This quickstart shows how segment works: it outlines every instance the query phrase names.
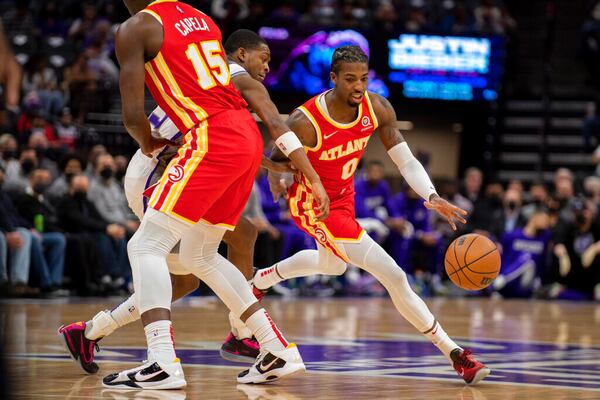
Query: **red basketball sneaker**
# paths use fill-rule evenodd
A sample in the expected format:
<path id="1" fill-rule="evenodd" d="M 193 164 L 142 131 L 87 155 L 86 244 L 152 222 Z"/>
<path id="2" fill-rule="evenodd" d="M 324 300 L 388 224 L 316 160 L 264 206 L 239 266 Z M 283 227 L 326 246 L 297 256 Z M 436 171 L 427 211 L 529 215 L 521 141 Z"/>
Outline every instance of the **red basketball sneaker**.
<path id="1" fill-rule="evenodd" d="M 264 291 L 257 288 L 253 285 L 252 286 L 252 290 L 254 295 L 260 303 L 265 296 L 266 296 L 267 290 L 264 290 Z"/>
<path id="2" fill-rule="evenodd" d="M 463 350 L 459 349 L 454 349 L 451 354 L 451 357 L 453 361 L 453 366 L 459 376 L 461 376 L 467 384 L 472 385 L 476 384 L 490 374 L 491 370 L 481 363 L 474 359 L 470 350 L 468 349 Z"/>
<path id="3" fill-rule="evenodd" d="M 64 326 L 66 325 L 61 326 L 58 330 L 59 337 L 61 338 L 67 349 L 68 349 L 72 359 L 79 364 L 84 371 L 89 374 L 94 374 L 98 371 L 99 367 L 94 361 L 94 352 L 99 350 L 99 348 L 96 341 L 88 339 L 84 336 L 86 325 L 86 321 L 80 321 Z"/>
<path id="4" fill-rule="evenodd" d="M 221 357 L 227 360 L 235 362 L 254 363 L 260 352 L 260 346 L 254 337 L 242 339 L 237 339 L 231 332 L 221 347 L 220 352 Z"/>

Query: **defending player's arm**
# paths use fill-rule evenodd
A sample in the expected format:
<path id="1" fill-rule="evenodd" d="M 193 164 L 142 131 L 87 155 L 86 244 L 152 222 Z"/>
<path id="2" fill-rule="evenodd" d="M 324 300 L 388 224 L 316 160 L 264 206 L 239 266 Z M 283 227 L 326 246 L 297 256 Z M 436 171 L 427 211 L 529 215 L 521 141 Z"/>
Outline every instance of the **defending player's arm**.
<path id="1" fill-rule="evenodd" d="M 280 119 L 278 110 L 271 100 L 266 88 L 248 75 L 242 75 L 236 78 L 235 85 L 255 113 L 259 116 L 274 139 L 279 149 L 293 164 L 298 170 L 304 174 L 311 183 L 314 195 L 318 205 L 317 214 L 317 219 L 322 220 L 328 217 L 329 211 L 329 199 L 318 175 L 310 163 L 304 151 L 302 144 L 294 130 Z"/>
<path id="2" fill-rule="evenodd" d="M 467 222 L 461 215 L 467 215 L 467 212 L 441 198 L 437 193 L 433 184 L 428 174 L 420 162 L 415 158 L 399 130 L 396 127 L 396 114 L 394 109 L 387 99 L 381 96 L 372 93 L 368 93 L 373 101 L 373 107 L 379 123 L 378 131 L 379 136 L 389 155 L 397 166 L 406 181 L 414 191 L 426 200 L 424 204 L 428 209 L 433 209 L 447 219 L 453 230 L 457 230 L 455 220 L 465 224 Z"/>
<path id="3" fill-rule="evenodd" d="M 288 126 L 294 131 L 302 144 L 307 147 L 314 147 L 317 143 L 317 138 L 316 133 L 313 127 L 306 117 L 300 112 L 296 110 L 287 118 L 286 125 Z M 282 174 L 270 171 L 268 177 L 270 189 L 274 200 L 277 201 L 282 196 L 286 194 L 288 188 L 286 184 L 286 180 Z M 282 162 L 287 159 L 286 155 L 275 145 L 271 154 L 271 160 L 278 162 Z"/>
<path id="4" fill-rule="evenodd" d="M 116 53 L 120 66 L 120 75 L 119 84 L 122 100 L 122 106 L 123 122 L 128 132 L 138 143 L 142 152 L 149 157 L 154 151 L 166 145 L 172 143 L 166 139 L 156 139 L 151 134 L 151 126 L 145 114 L 144 107 L 144 76 L 145 72 L 144 65 L 147 58 L 154 58 L 162 42 L 162 26 L 151 16 L 146 13 L 139 13 L 120 26 L 116 36 Z"/>

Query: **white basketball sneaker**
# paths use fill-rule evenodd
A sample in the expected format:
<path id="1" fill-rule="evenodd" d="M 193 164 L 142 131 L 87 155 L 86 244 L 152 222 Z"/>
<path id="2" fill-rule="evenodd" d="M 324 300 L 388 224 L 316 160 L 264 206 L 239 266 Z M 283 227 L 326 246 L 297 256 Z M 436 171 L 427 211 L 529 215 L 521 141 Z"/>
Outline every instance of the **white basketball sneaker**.
<path id="1" fill-rule="evenodd" d="M 186 387 L 186 382 L 179 358 L 177 358 L 171 363 L 164 363 L 157 361 L 148 361 L 139 367 L 111 374 L 103 378 L 103 386 L 108 388 L 117 389 L 178 389 Z"/>
<path id="2" fill-rule="evenodd" d="M 271 382 L 299 373 L 304 372 L 306 369 L 300 354 L 295 344 L 291 342 L 286 349 L 279 351 L 262 351 L 255 363 L 251 368 L 240 373 L 237 379 L 237 383 L 251 383 L 255 384 Z"/>

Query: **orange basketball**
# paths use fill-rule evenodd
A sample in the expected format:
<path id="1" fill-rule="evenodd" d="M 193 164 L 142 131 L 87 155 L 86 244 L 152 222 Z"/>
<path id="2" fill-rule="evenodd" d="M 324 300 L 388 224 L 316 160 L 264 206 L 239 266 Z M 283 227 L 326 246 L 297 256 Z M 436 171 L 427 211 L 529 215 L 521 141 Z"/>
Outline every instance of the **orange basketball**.
<path id="1" fill-rule="evenodd" d="M 499 252 L 495 244 L 491 240 L 484 236 L 477 234 L 466 234 L 455 239 L 448 248 L 445 255 L 445 268 L 448 275 L 454 284 L 466 290 L 479 290 L 489 286 L 499 273 L 501 265 L 501 261 Z"/>

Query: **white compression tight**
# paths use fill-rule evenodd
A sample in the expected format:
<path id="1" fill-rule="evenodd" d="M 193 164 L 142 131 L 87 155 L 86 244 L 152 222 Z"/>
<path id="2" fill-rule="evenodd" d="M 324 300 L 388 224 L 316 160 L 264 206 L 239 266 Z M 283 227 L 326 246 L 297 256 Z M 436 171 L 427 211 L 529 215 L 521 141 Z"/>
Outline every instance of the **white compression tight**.
<path id="1" fill-rule="evenodd" d="M 359 243 L 351 243 L 335 242 L 339 249 L 344 251 L 350 262 L 373 275 L 387 289 L 398 312 L 417 329 L 424 334 L 450 359 L 450 352 L 454 349 L 459 347 L 445 333 L 421 298 L 413 291 L 408 282 L 406 274 L 386 252 L 371 238 L 365 233 Z M 258 271 L 254 278 L 254 285 L 260 289 L 265 289 L 283 280 L 298 277 L 308 276 L 317 274 L 338 275 L 343 274 L 346 268 L 345 262 L 319 245 L 317 250 L 304 250 L 282 261 L 267 269 Z"/>

